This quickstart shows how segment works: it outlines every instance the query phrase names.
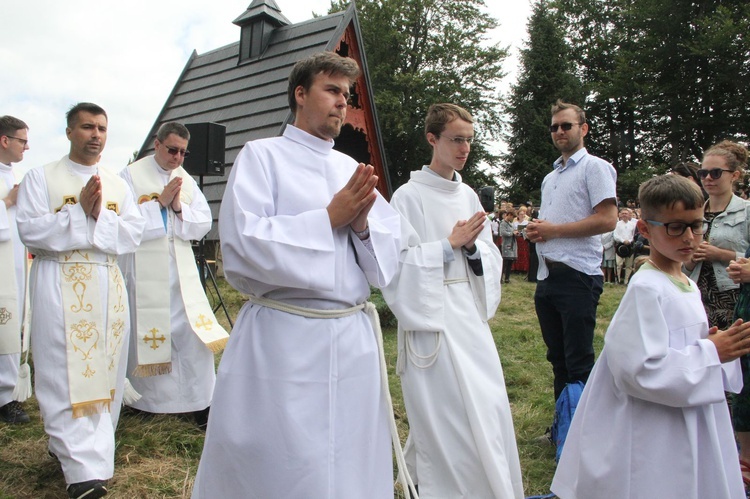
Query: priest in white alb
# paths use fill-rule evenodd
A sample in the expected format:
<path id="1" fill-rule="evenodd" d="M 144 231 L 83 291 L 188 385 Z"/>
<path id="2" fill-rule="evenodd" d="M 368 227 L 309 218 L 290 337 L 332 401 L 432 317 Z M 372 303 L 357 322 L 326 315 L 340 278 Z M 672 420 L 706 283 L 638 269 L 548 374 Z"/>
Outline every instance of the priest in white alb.
<path id="1" fill-rule="evenodd" d="M 360 73 L 356 61 L 328 52 L 313 55 L 297 63 L 289 78 L 289 102 L 296 120 L 285 127 L 284 136 L 248 142 L 238 155 L 231 172 L 220 213 L 219 225 L 226 278 L 235 288 L 251 297 L 241 310 L 219 367 L 206 438 L 192 498 L 211 499 L 218 497 L 379 499 L 394 498 L 386 390 L 382 386 L 373 309 L 366 303 L 371 286 L 384 287 L 397 270 L 400 227 L 398 215 L 374 189 L 377 181 L 372 168 L 332 149 L 345 118 L 350 88 Z"/>
<path id="2" fill-rule="evenodd" d="M 426 138 L 433 151 L 431 163 L 420 170 L 411 172 L 410 180 L 393 194 L 391 204 L 403 217 L 402 251 L 400 272 L 382 292 L 399 322 L 397 371 L 400 376 L 410 430 L 405 450 L 409 474 L 417 485 L 420 498 L 476 498 L 519 499 L 523 497 L 522 480 L 513 423 L 500 360 L 488 323 L 500 303 L 502 258 L 492 239 L 490 225 L 476 193 L 461 181 L 460 171 L 466 164 L 474 134 L 473 119 L 469 111 L 452 104 L 435 104 L 429 108 L 425 125 Z"/>
<path id="3" fill-rule="evenodd" d="M 125 380 L 125 364 L 129 331 L 128 298 L 116 256 L 135 251 L 142 237 L 144 222 L 125 182 L 113 172 L 98 163 L 107 138 L 107 115 L 101 107 L 90 103 L 78 103 L 68 112 L 66 133 L 70 143 L 70 153 L 59 160 L 29 171 L 19 187 L 17 219 L 20 238 L 35 257 L 30 274 L 31 308 L 31 340 L 35 371 L 35 390 L 49 442 L 49 451 L 60 461 L 70 498 L 96 498 L 107 494 L 107 480 L 113 476 L 114 466 L 115 432 Z"/>
<path id="4" fill-rule="evenodd" d="M 154 154 L 128 165 L 120 174 L 132 189 L 134 198 L 146 222 L 143 240 L 137 252 L 119 258 L 126 278 L 131 306 L 132 330 L 128 360 L 128 379 L 140 398 L 126 402 L 130 407 L 152 413 L 193 413 L 197 424 L 205 427 L 215 382 L 214 353 L 222 350 L 229 336 L 217 321 L 200 280 L 190 240 L 201 240 L 211 228 L 212 215 L 205 197 L 192 177 L 181 165 L 187 155 L 190 133 L 183 124 L 168 121 L 159 128 L 154 144 Z"/>
<path id="5" fill-rule="evenodd" d="M 19 403 L 19 388 L 25 383 L 29 383 L 30 379 L 19 379 L 19 372 L 29 373 L 25 370 L 19 370 L 23 346 L 21 332 L 24 319 L 24 298 L 26 287 L 26 253 L 18 235 L 16 219 L 16 208 L 18 187 L 21 177 L 18 168 L 12 165 L 21 161 L 24 153 L 28 148 L 28 126 L 23 121 L 11 116 L 0 116 L 0 276 L 0 358 L 0 421 L 10 424 L 28 423 L 30 419 Z"/>

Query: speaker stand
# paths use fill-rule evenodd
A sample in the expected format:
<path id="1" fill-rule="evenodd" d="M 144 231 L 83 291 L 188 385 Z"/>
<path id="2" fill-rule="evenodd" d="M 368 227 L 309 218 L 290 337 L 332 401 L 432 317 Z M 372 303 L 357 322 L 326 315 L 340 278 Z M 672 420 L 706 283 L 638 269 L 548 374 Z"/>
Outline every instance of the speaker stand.
<path id="1" fill-rule="evenodd" d="M 198 253 L 196 256 L 196 260 L 202 285 L 205 293 L 212 298 L 210 301 L 216 303 L 211 306 L 214 314 L 222 307 L 231 329 L 233 327 L 233 323 L 219 288 L 213 272 L 205 257 L 203 248 L 205 238 L 198 243 Z M 209 277 L 212 289 L 207 289 L 208 282 L 206 278 Z"/>
<path id="2" fill-rule="evenodd" d="M 229 324 L 233 329 L 233 322 L 228 311 L 228 309 L 224 301 L 213 272 L 206 258 L 204 249 L 205 245 L 205 237 L 198 242 L 198 250 L 196 256 L 196 263 L 199 270 L 199 274 L 204 291 L 207 296 L 211 295 L 215 303 L 212 307 L 214 314 L 222 307 Z M 204 182 L 204 176 L 199 174 L 199 187 L 201 192 L 203 192 Z M 207 276 L 210 277 L 210 283 L 213 290 L 207 290 Z"/>

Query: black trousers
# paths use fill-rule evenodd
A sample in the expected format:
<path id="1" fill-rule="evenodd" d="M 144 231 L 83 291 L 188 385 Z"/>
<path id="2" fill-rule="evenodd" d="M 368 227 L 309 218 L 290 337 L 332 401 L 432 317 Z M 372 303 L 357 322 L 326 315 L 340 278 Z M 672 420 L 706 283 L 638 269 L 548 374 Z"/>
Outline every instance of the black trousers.
<path id="1" fill-rule="evenodd" d="M 512 267 L 517 259 L 504 259 L 503 262 L 503 277 L 505 281 L 508 281 L 510 277 L 512 271 Z"/>
<path id="2" fill-rule="evenodd" d="M 547 347 L 547 360 L 551 363 L 554 376 L 555 401 L 567 383 L 578 381 L 586 382 L 594 364 L 595 359 L 593 340 L 596 317 L 596 311 L 603 288 L 603 276 L 590 276 L 566 266 L 559 266 L 551 269 L 548 278 L 538 281 L 535 294 L 535 307 L 543 338 Z"/>

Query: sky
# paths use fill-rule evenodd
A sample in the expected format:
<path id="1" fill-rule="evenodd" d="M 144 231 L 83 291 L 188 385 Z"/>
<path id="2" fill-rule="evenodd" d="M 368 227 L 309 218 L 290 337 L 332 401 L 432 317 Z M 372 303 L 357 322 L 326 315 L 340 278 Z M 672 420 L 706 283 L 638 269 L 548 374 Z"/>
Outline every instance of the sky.
<path id="1" fill-rule="evenodd" d="M 194 49 L 200 54 L 239 41 L 240 29 L 231 22 L 245 11 L 253 0 L 186 0 L 176 1 L 130 0 L 126 2 L 92 2 L 88 0 L 26 0 L 3 9 L 0 47 L 0 115 L 13 115 L 29 124 L 29 149 L 18 166 L 25 170 L 59 159 L 69 151 L 69 143 L 65 135 L 65 112 L 74 104 L 81 101 L 95 102 L 106 110 L 109 118 L 107 142 L 102 157 L 102 163 L 118 170 L 126 165 L 133 153 L 141 147 Z M 511 56 L 505 62 L 505 72 L 510 74 L 502 81 L 501 88 L 506 89 L 515 79 L 518 51 L 524 41 L 531 0 L 486 0 L 488 12 L 499 21 L 500 27 L 491 33 L 491 40 L 511 49 Z M 275 0 L 281 11 L 293 24 L 327 12 L 331 0 Z"/>

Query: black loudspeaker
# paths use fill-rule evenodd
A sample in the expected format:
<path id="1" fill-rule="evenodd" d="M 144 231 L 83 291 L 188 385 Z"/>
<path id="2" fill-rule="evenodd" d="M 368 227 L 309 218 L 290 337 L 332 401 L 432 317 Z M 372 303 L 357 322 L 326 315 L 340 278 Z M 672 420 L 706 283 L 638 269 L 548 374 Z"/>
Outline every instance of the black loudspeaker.
<path id="1" fill-rule="evenodd" d="M 225 163 L 225 148 L 226 126 L 215 123 L 200 123 L 185 124 L 191 136 L 188 147 L 190 155 L 184 159 L 183 166 L 188 173 L 197 176 L 223 176 Z"/>
<path id="2" fill-rule="evenodd" d="M 479 189 L 479 194 L 480 202 L 485 212 L 489 212 L 490 213 L 494 212 L 494 187 L 490 186 L 484 186 Z"/>

